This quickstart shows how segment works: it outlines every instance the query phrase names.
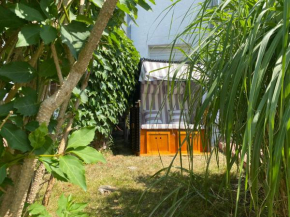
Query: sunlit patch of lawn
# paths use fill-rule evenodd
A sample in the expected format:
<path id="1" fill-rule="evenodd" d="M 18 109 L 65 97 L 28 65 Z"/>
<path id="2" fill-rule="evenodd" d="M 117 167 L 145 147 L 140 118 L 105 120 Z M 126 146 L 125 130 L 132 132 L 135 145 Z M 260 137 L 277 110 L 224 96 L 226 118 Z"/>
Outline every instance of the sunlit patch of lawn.
<path id="1" fill-rule="evenodd" d="M 151 212 L 163 199 L 170 192 L 181 184 L 170 178 L 150 188 L 149 187 L 161 177 L 164 173 L 152 178 L 154 174 L 165 166 L 169 166 L 173 158 L 172 156 L 161 156 L 162 163 L 159 156 L 138 157 L 133 155 L 128 155 L 129 152 L 121 148 L 111 152 L 104 153 L 107 160 L 106 164 L 99 163 L 95 165 L 90 165 L 86 167 L 86 173 L 88 190 L 85 192 L 80 188 L 69 183 L 59 182 L 55 185 L 48 209 L 52 214 L 57 208 L 57 200 L 63 192 L 65 195 L 72 194 L 77 202 L 87 202 L 88 204 L 86 211 L 91 216 L 109 217 L 118 216 L 130 217 L 137 216 L 149 216 Z M 224 180 L 224 173 L 226 168 L 225 157 L 219 153 L 219 167 L 214 159 L 209 166 L 209 175 L 207 179 L 208 190 L 206 192 L 204 185 L 205 179 L 204 172 L 206 168 L 206 157 L 203 155 L 194 155 L 194 172 L 198 178 L 191 184 L 202 194 L 206 197 L 209 196 L 210 203 L 208 203 L 197 194 L 192 196 L 192 198 L 186 209 L 182 211 L 182 216 L 232 216 L 235 204 L 235 198 L 231 198 L 228 193 L 230 191 L 236 191 L 236 187 L 237 180 L 235 174 L 235 169 L 233 169 L 233 183 L 234 189 L 227 190 L 220 188 L 221 184 Z M 163 216 L 172 205 L 173 199 L 170 198 L 161 206 L 153 216 Z M 187 183 L 189 179 L 186 173 L 181 174 L 179 169 L 174 168 L 169 176 Z M 119 189 L 109 194 L 102 195 L 97 189 L 102 185 L 110 185 Z M 188 157 L 183 155 L 182 159 L 184 168 L 188 163 Z M 148 191 L 140 204 L 139 200 L 144 191 Z M 177 168 L 180 164 L 179 156 L 174 163 Z M 180 195 L 181 197 L 183 192 L 187 188 L 181 188 Z M 127 169 L 132 166 L 137 168 L 134 170 Z M 240 209 L 244 209 L 242 205 Z"/>

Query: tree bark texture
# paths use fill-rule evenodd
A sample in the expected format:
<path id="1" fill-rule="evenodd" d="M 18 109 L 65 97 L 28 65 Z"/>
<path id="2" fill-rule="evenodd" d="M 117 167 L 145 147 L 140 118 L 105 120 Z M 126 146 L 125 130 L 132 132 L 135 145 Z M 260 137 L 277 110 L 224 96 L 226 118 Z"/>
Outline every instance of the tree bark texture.
<path id="1" fill-rule="evenodd" d="M 31 186 L 26 202 L 30 204 L 34 203 L 36 197 L 38 192 L 40 189 L 41 182 L 43 181 L 43 177 L 45 172 L 45 167 L 43 163 L 42 162 L 37 170 L 36 170 L 34 178 L 32 183 Z M 55 129 L 55 135 L 54 133 L 51 137 L 53 141 L 55 141 L 60 133 L 62 125 L 63 125 L 65 119 L 64 117 L 70 100 L 69 99 L 65 101 L 64 102 L 61 107 L 60 110 L 57 121 L 57 125 Z"/>
<path id="2" fill-rule="evenodd" d="M 54 186 L 55 180 L 55 178 L 51 175 L 47 186 L 45 194 L 42 201 L 42 205 L 47 206 L 48 206 L 50 197 Z"/>
<path id="3" fill-rule="evenodd" d="M 85 0 L 80 0 L 79 13 L 81 15 L 85 14 L 84 13 L 85 4 Z"/>
<path id="4" fill-rule="evenodd" d="M 63 154 L 64 153 L 67 142 L 68 136 L 72 128 L 74 117 L 70 117 L 69 121 L 65 130 L 61 141 L 59 146 L 58 151 L 59 154 Z M 42 204 L 45 206 L 47 206 L 49 202 L 50 197 L 52 192 L 55 181 L 55 179 L 51 174 L 47 187 L 46 191 L 43 198 Z M 86 88 L 87 87 L 90 74 L 91 73 L 87 73 L 84 79 L 81 87 L 81 91 L 84 91 Z M 74 108 L 76 110 L 78 110 L 80 103 L 80 99 L 78 98 L 75 103 Z"/>
<path id="5" fill-rule="evenodd" d="M 43 123 L 49 124 L 50 119 L 53 113 L 67 98 L 71 93 L 73 89 L 77 84 L 85 72 L 92 57 L 92 55 L 98 44 L 102 36 L 103 31 L 106 27 L 109 20 L 113 14 L 115 8 L 118 0 L 106 0 L 100 12 L 93 28 L 87 42 L 81 51 L 78 60 L 73 65 L 67 78 L 62 85 L 59 90 L 50 97 L 43 101 L 41 105 L 37 116 L 37 120 L 40 124 Z M 36 161 L 30 158 L 24 160 L 20 176 L 21 178 L 16 187 L 16 192 L 13 203 L 11 205 L 11 209 L 12 217 L 17 217 L 21 216 L 28 189 L 32 179 L 34 172 L 34 168 Z"/>
<path id="6" fill-rule="evenodd" d="M 55 141 L 56 141 L 56 140 L 58 136 L 61 132 L 61 128 L 64 123 L 65 119 L 65 114 L 67 110 L 69 103 L 70 99 L 66 100 L 65 100 L 62 105 L 60 109 L 59 114 L 57 121 L 57 124 L 55 129 L 55 133 L 56 134 L 52 135 L 52 140 Z"/>
<path id="7" fill-rule="evenodd" d="M 34 201 L 38 192 L 40 189 L 40 184 L 43 179 L 43 178 L 45 171 L 45 167 L 43 163 L 41 163 L 37 169 L 35 173 L 35 175 L 29 192 L 28 196 L 26 200 L 26 202 L 30 204 L 34 203 Z"/>
<path id="8" fill-rule="evenodd" d="M 11 217 L 21 217 L 24 204 L 26 200 L 27 192 L 34 174 L 34 168 L 36 161 L 34 158 L 26 158 L 23 163 L 21 171 L 19 176 L 19 180 L 16 184 L 15 189 L 15 193 L 13 197 L 13 202 L 10 204 L 11 208 Z"/>
<path id="9" fill-rule="evenodd" d="M 13 200 L 14 190 L 13 186 L 11 186 L 9 185 L 6 190 L 5 194 L 3 196 L 0 209 L 0 216 L 3 217 L 8 217 L 10 213 L 10 204 L 11 204 Z M 9 168 L 9 178 L 15 183 L 17 182 L 19 175 L 20 170 L 21 172 L 21 166 L 19 165 L 14 165 Z"/>

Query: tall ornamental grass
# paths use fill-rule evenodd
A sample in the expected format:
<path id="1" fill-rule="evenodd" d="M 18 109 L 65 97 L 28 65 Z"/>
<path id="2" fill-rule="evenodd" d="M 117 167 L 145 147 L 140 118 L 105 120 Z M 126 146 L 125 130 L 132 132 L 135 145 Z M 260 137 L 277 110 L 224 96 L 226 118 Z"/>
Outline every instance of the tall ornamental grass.
<path id="1" fill-rule="evenodd" d="M 247 163 L 238 163 L 239 182 L 237 191 L 235 195 L 236 199 L 235 215 L 237 216 L 241 192 L 245 192 L 250 201 L 250 208 L 258 216 L 290 216 L 290 117 L 290 78 L 289 63 L 290 59 L 289 28 L 290 0 L 225 0 L 214 6 L 212 0 L 206 0 L 199 6 L 200 10 L 198 14 L 181 34 L 177 36 L 176 41 L 184 40 L 191 49 L 185 61 L 191 66 L 188 72 L 188 84 L 193 72 L 197 70 L 201 73 L 200 85 L 202 93 L 200 97 L 201 104 L 197 109 L 193 106 L 189 108 L 190 112 L 195 113 L 195 127 L 202 123 L 206 129 L 204 145 L 215 142 L 214 147 L 220 142 L 224 142 L 227 166 L 225 186 L 229 186 L 231 178 L 231 167 L 238 162 L 246 161 Z M 188 101 L 192 105 L 190 85 L 186 85 L 189 91 L 185 91 L 184 102 Z M 185 16 L 192 16 L 191 8 Z M 192 160 L 192 151 L 189 156 Z"/>

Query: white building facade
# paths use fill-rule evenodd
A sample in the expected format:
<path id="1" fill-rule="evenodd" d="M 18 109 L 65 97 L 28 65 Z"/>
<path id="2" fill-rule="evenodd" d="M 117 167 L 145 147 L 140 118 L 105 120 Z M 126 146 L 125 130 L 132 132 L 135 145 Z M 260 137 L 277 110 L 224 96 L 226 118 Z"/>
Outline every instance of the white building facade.
<path id="1" fill-rule="evenodd" d="M 172 45 L 177 36 L 181 33 L 197 14 L 198 11 L 197 4 L 203 0 L 192 1 L 194 0 L 183 0 L 177 3 L 173 7 L 173 2 L 169 0 L 156 0 L 156 5 L 151 4 L 152 10 L 148 12 L 142 8 L 139 8 L 137 22 L 138 26 L 132 21 L 128 19 L 127 35 L 132 39 L 137 50 L 139 51 L 141 58 L 146 58 L 162 60 L 173 60 L 177 61 L 182 60 L 186 57 L 176 48 L 172 53 Z M 175 46 L 176 47 L 180 48 L 188 53 L 191 46 L 186 43 L 190 40 L 183 38 L 176 41 Z"/>

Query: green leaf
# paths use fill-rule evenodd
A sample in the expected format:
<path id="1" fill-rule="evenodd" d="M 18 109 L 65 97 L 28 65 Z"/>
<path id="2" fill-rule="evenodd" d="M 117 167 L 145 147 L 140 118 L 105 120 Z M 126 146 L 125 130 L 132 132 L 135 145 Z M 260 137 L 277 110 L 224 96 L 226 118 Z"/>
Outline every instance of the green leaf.
<path id="1" fill-rule="evenodd" d="M 78 54 L 86 41 L 90 34 L 89 28 L 83 23 L 75 21 L 72 21 L 70 24 L 61 26 L 61 34 L 62 42 L 66 44 L 69 48 L 75 58 L 77 59 L 78 55 Z"/>
<path id="2" fill-rule="evenodd" d="M 5 149 L 3 142 L 0 144 L 0 157 L 1 159 L 4 153 Z M 3 141 L 3 139 L 1 135 L 0 136 L 0 141 Z"/>
<path id="3" fill-rule="evenodd" d="M 80 158 L 86 163 L 89 164 L 99 162 L 106 163 L 106 161 L 102 154 L 95 149 L 91 147 L 82 147 L 75 149 L 69 152 L 76 155 Z"/>
<path id="4" fill-rule="evenodd" d="M 73 90 L 73 94 L 78 98 L 80 99 L 82 104 L 83 104 L 87 103 L 88 99 L 88 97 L 85 92 L 86 91 L 82 91 L 78 88 L 76 86 Z"/>
<path id="5" fill-rule="evenodd" d="M 43 11 L 43 12 L 47 17 L 48 18 L 56 17 L 57 15 L 57 7 L 54 0 L 41 0 L 40 3 L 41 10 Z"/>
<path id="6" fill-rule="evenodd" d="M 69 182 L 70 182 L 79 186 L 85 190 L 85 192 L 87 188 L 85 178 L 85 172 L 84 167 L 81 161 L 77 158 L 76 157 L 67 155 L 68 156 L 61 156 L 59 159 L 59 165 L 61 170 L 67 175 Z"/>
<path id="7" fill-rule="evenodd" d="M 68 178 L 67 177 L 64 173 L 60 168 L 59 165 L 59 161 L 53 158 L 49 157 L 40 157 L 39 160 L 42 161 L 47 171 L 53 175 L 53 177 L 61 181 L 68 182 Z"/>
<path id="8" fill-rule="evenodd" d="M 7 175 L 6 170 L 7 168 L 5 164 L 1 166 L 0 167 L 0 186 L 2 184 L 5 179 Z"/>
<path id="9" fill-rule="evenodd" d="M 3 99 L 7 93 L 6 90 L 2 90 L 4 89 L 0 90 L 0 100 L 4 100 Z"/>
<path id="10" fill-rule="evenodd" d="M 41 27 L 40 34 L 41 39 L 44 41 L 44 44 L 48 44 L 52 42 L 56 39 L 57 35 L 57 30 L 51 26 L 45 25 Z"/>
<path id="11" fill-rule="evenodd" d="M 103 4 L 104 4 L 104 0 L 91 0 L 89 1 L 93 2 L 94 5 L 100 8 L 102 8 Z"/>
<path id="12" fill-rule="evenodd" d="M 77 15 L 76 20 L 76 21 L 81 22 L 82 22 L 89 25 L 94 24 L 94 20 L 91 18 L 87 16 L 83 15 Z"/>
<path id="13" fill-rule="evenodd" d="M 143 8 L 148 11 L 151 11 L 152 9 L 150 5 L 148 4 L 147 3 L 145 0 L 138 0 L 138 4 Z"/>
<path id="14" fill-rule="evenodd" d="M 45 143 L 46 142 L 46 138 L 45 138 L 48 133 L 48 129 L 45 123 L 42 123 L 36 130 L 30 133 L 28 137 L 31 145 L 34 149 L 38 149 L 42 147 Z"/>
<path id="15" fill-rule="evenodd" d="M 83 211 L 87 205 L 87 203 L 74 203 L 69 207 L 69 211 L 72 213 L 77 213 Z"/>
<path id="16" fill-rule="evenodd" d="M 25 129 L 31 132 L 35 130 L 39 127 L 39 122 L 37 121 L 31 121 L 25 125 Z"/>
<path id="17" fill-rule="evenodd" d="M 30 64 L 26 62 L 19 62 L 15 61 L 17 62 L 12 62 L 5 65 L 0 68 L 0 77 L 3 77 L 10 80 L 11 81 L 17 83 L 25 83 L 30 81 L 34 78 L 36 74 L 34 68 L 30 66 Z"/>
<path id="18" fill-rule="evenodd" d="M 56 214 L 57 212 L 57 215 L 61 217 L 62 215 L 63 217 L 64 212 L 65 212 L 68 205 L 68 198 L 65 197 L 64 194 L 62 194 L 59 199 L 58 202 L 58 208 Z"/>
<path id="19" fill-rule="evenodd" d="M 44 19 L 44 18 L 40 12 L 34 8 L 31 7 L 25 4 L 21 3 L 17 3 L 11 7 L 11 10 L 19 17 L 26 20 L 31 21 L 43 21 Z"/>
<path id="20" fill-rule="evenodd" d="M 76 20 L 77 16 L 72 10 L 71 10 L 68 11 L 68 16 L 70 20 L 71 21 Z"/>
<path id="21" fill-rule="evenodd" d="M 13 101 L 2 105 L 0 105 L 0 117 L 5 117 L 10 113 L 8 112 L 13 111 L 14 102 Z"/>
<path id="22" fill-rule="evenodd" d="M 40 35 L 39 34 L 41 30 L 40 26 L 39 25 L 31 24 L 23 27 L 22 28 L 18 34 L 18 40 L 16 46 L 17 47 L 22 47 L 36 44 L 38 43 L 40 39 Z"/>
<path id="23" fill-rule="evenodd" d="M 58 201 L 58 207 L 57 212 L 56 212 L 59 217 L 65 216 L 76 217 L 82 217 L 89 216 L 82 212 L 87 205 L 86 203 L 75 203 L 70 194 L 68 197 L 63 196 L 65 195 L 63 194 L 62 194 Z"/>
<path id="24" fill-rule="evenodd" d="M 37 155 L 52 155 L 53 153 L 53 141 L 49 136 L 45 136 L 44 140 L 45 139 L 44 145 L 43 143 L 42 147 L 38 148 L 39 149 L 34 150 L 34 154 Z"/>
<path id="25" fill-rule="evenodd" d="M 81 98 L 81 102 L 82 104 L 86 104 L 88 101 L 88 97 L 85 92 L 86 91 L 83 91 L 80 96 Z"/>
<path id="26" fill-rule="evenodd" d="M 79 98 L 80 96 L 81 90 L 79 88 L 75 87 L 72 92 L 75 96 Z"/>
<path id="27" fill-rule="evenodd" d="M 40 214 L 46 210 L 46 209 L 43 205 L 36 203 L 33 204 L 28 207 L 28 211 L 30 215 L 33 215 Z"/>
<path id="28" fill-rule="evenodd" d="M 61 57 L 60 58 L 61 63 L 62 61 L 61 70 L 64 76 L 67 76 L 69 74 L 71 66 L 70 68 L 70 65 L 69 60 L 67 58 Z"/>
<path id="29" fill-rule="evenodd" d="M 54 63 L 54 60 L 52 58 L 48 58 L 50 59 L 47 59 L 40 63 L 39 68 L 39 76 L 42 77 L 46 77 L 50 78 L 57 75 L 57 72 L 56 67 Z"/>
<path id="30" fill-rule="evenodd" d="M 10 115 L 9 120 L 18 127 L 22 127 L 23 125 L 23 117 L 19 115 L 13 114 L 14 115 Z"/>
<path id="31" fill-rule="evenodd" d="M 95 127 L 85 127 L 83 128 L 72 133 L 73 134 L 69 137 L 67 149 L 76 148 L 89 145 L 93 140 L 95 135 Z"/>
<path id="32" fill-rule="evenodd" d="M 20 97 L 15 100 L 14 104 L 14 108 L 16 108 L 18 113 L 19 113 L 25 116 L 32 116 L 37 114 L 39 106 L 39 104 L 37 101 L 37 95 L 36 91 L 31 89 L 32 88 L 23 88 L 24 97 Z"/>
<path id="33" fill-rule="evenodd" d="M 48 126 L 49 133 L 51 133 L 55 130 L 55 126 L 56 127 L 58 122 L 56 122 L 58 121 L 52 118 L 51 119 Z"/>
<path id="34" fill-rule="evenodd" d="M 118 2 L 117 5 L 118 8 L 124 12 L 128 14 L 131 14 L 131 12 L 129 8 L 124 4 Z"/>
<path id="35" fill-rule="evenodd" d="M 25 22 L 19 18 L 12 12 L 10 10 L 3 8 L 5 7 L 0 6 L 0 30 L 6 27 L 7 28 L 18 28 L 23 25 L 24 25 Z"/>
<path id="36" fill-rule="evenodd" d="M 16 126 L 12 124 L 8 123 L 6 123 L 2 128 L 0 132 L 0 133 L 7 141 L 10 148 L 20 150 L 20 151 L 25 152 L 31 150 L 31 146 L 29 145 L 29 141 L 26 133 L 20 129 Z"/>
<path id="37" fill-rule="evenodd" d="M 21 154 L 12 154 L 8 151 L 4 151 L 6 152 L 3 152 L 1 157 L 0 160 L 0 164 L 6 164 L 7 168 L 13 165 L 19 164 L 17 163 L 25 157 L 25 155 Z"/>

